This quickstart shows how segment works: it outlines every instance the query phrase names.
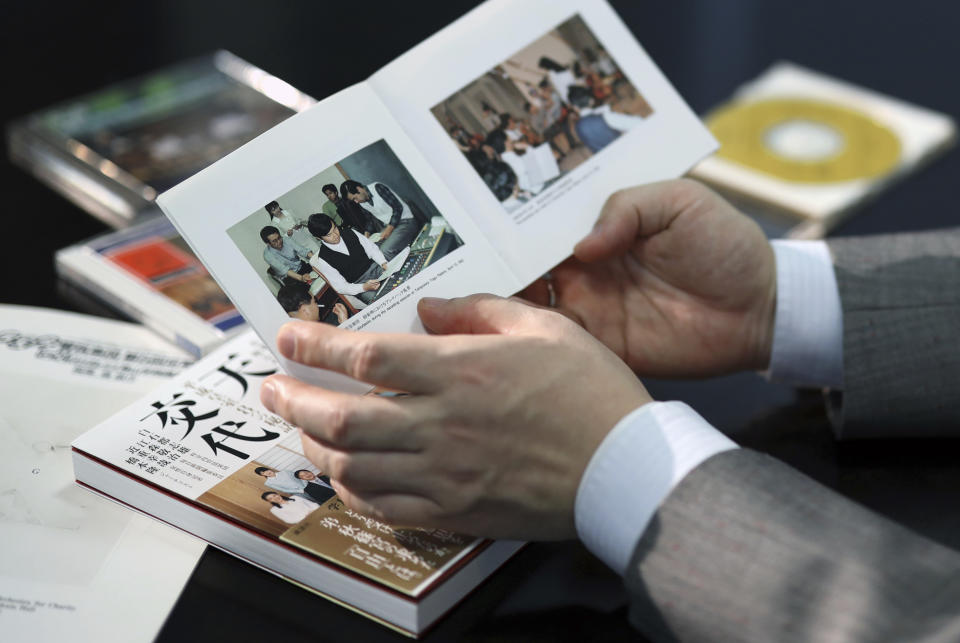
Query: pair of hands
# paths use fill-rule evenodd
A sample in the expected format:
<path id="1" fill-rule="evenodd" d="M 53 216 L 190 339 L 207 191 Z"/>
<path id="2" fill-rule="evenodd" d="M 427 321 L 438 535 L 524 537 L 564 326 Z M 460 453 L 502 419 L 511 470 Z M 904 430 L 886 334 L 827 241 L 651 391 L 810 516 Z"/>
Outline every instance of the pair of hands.
<path id="1" fill-rule="evenodd" d="M 368 383 L 412 393 L 404 397 L 353 396 L 321 389 L 285 376 L 274 376 L 263 386 L 264 405 L 302 428 L 305 454 L 329 475 L 340 497 L 350 506 L 391 523 L 442 527 L 489 537 L 552 539 L 575 536 L 573 508 L 579 481 L 591 457 L 610 429 L 627 413 L 652 400 L 635 375 L 695 377 L 765 367 L 769 362 L 776 291 L 773 251 L 757 226 L 701 184 L 680 180 L 623 190 L 609 198 L 593 231 L 575 247 L 574 257 L 552 270 L 556 309 L 544 309 L 548 292 L 541 283 L 524 291 L 527 302 L 480 295 L 450 300 L 421 300 L 418 311 L 431 336 L 355 333 L 323 325 L 289 324 L 277 336 L 281 353 L 296 361 L 345 373 Z"/>

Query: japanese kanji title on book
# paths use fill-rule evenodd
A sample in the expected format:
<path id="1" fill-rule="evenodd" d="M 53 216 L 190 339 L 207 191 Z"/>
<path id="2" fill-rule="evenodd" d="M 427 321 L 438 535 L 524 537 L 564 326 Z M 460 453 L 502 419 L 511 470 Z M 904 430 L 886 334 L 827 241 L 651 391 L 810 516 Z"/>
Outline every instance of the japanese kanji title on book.
<path id="1" fill-rule="evenodd" d="M 137 432 L 111 443 L 99 445 L 97 450 L 119 466 L 194 500 L 248 462 L 271 447 L 296 429 L 275 415 L 268 413 L 259 406 L 259 386 L 265 377 L 277 372 L 276 362 L 260 342 L 253 337 L 248 350 L 228 353 L 216 368 L 193 381 L 158 390 L 156 399 L 145 406 L 143 416 L 132 420 Z"/>

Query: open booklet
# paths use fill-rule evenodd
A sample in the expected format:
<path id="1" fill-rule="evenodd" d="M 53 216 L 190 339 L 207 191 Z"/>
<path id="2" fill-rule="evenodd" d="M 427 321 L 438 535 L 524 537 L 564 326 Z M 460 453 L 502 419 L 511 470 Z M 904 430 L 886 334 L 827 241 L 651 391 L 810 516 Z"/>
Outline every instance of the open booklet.
<path id="1" fill-rule="evenodd" d="M 607 195 L 622 187 L 679 176 L 716 147 L 714 140 L 605 2 L 594 0 L 490 0 L 383 68 L 366 81 L 344 90 L 284 122 L 158 198 L 158 202 L 247 319 L 272 350 L 277 329 L 292 317 L 342 325 L 353 330 L 422 332 L 415 305 L 422 296 L 449 297 L 478 292 L 512 295 L 571 254 L 574 244 L 589 231 Z M 278 356 L 285 371 L 307 381 L 345 390 L 368 388 L 345 377 L 292 363 Z M 386 279 L 382 274 L 389 261 L 407 249 L 403 265 Z"/>

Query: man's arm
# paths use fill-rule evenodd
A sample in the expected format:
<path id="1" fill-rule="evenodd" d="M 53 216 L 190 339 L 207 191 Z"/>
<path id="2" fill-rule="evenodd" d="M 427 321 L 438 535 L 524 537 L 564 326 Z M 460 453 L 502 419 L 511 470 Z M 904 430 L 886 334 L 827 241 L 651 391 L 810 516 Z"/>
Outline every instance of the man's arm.
<path id="1" fill-rule="evenodd" d="M 354 230 L 353 232 L 364 249 L 369 258 L 382 267 L 387 263 L 387 260 L 378 246 L 372 242 L 364 235 Z"/>
<path id="2" fill-rule="evenodd" d="M 654 640 L 713 641 L 960 641 L 960 554 L 924 538 L 836 494 L 771 457 L 744 449 L 717 454 L 690 473 L 662 504 L 637 545 L 625 579 L 631 598 L 631 621 Z"/>
<path id="3" fill-rule="evenodd" d="M 270 247 L 268 246 L 264 249 L 263 258 L 277 276 L 285 275 L 294 279 L 302 281 L 304 277 L 293 270 L 289 269 L 287 261 Z"/>
<path id="4" fill-rule="evenodd" d="M 309 249 L 301 245 L 291 238 L 284 240 L 284 243 L 290 243 L 294 251 L 299 258 L 304 261 L 309 261 L 313 254 Z"/>
<path id="5" fill-rule="evenodd" d="M 915 234 L 829 240 L 834 259 L 843 312 L 844 391 L 835 418 L 841 438 L 931 435 L 960 435 L 960 397 L 956 393 L 960 375 L 960 344 L 955 337 L 960 326 L 960 229 Z"/>
<path id="6" fill-rule="evenodd" d="M 313 256 L 310 261 L 310 265 L 319 273 L 322 274 L 332 288 L 339 294 L 354 295 L 361 294 L 364 290 L 363 284 L 356 284 L 348 282 L 339 271 L 318 256 Z"/>
<path id="7" fill-rule="evenodd" d="M 627 555 L 609 530 L 599 530 L 589 524 L 611 514 L 603 498 L 624 495 L 616 476 L 609 476 L 611 458 L 604 460 L 607 480 L 587 469 L 578 499 L 577 525 L 586 544 L 626 577 L 632 597 L 632 618 L 638 627 L 658 640 L 955 640 L 960 634 L 960 580 L 960 554 L 925 539 L 845 499 L 769 457 L 745 450 L 732 450 L 708 458 L 674 487 L 645 528 L 628 565 L 620 566 Z M 829 385 L 858 400 L 867 395 L 899 396 L 908 414 L 895 405 L 882 412 L 901 418 L 890 427 L 907 427 L 904 433 L 913 435 L 910 405 L 950 417 L 942 402 L 924 386 L 912 386 L 897 367 L 907 359 L 882 353 L 889 362 L 883 375 L 876 360 L 865 372 L 892 389 L 877 391 L 881 383 L 862 381 L 860 359 L 875 360 L 878 341 L 889 340 L 889 348 L 921 356 L 907 373 L 913 382 L 942 378 L 944 365 L 955 364 L 956 348 L 939 346 L 935 356 L 929 352 L 930 328 L 916 325 L 909 337 L 901 337 L 903 303 L 922 307 L 928 301 L 949 320 L 956 313 L 955 290 L 937 298 L 938 291 L 920 285 L 935 272 L 912 264 L 915 259 L 948 272 L 960 254 L 957 232 L 842 240 L 831 242 L 837 262 L 836 279 L 823 243 L 789 242 L 775 245 L 778 279 L 777 315 L 771 365 L 772 375 L 811 385 Z M 621 460 L 631 458 L 620 443 L 601 445 L 594 458 L 613 450 Z M 687 418 L 671 417 L 673 425 L 697 427 L 702 420 L 687 408 Z M 677 430 L 651 421 L 636 431 Z M 673 460 L 690 451 L 690 443 L 677 445 Z M 849 312 L 865 315 L 869 321 L 848 323 Z M 870 411 L 885 402 L 874 397 Z M 836 364 L 841 353 L 847 374 Z M 869 427 L 862 416 L 855 427 Z M 899 273 L 883 270 L 894 263 Z"/>
<path id="8" fill-rule="evenodd" d="M 401 218 L 403 210 L 403 205 L 399 198 L 385 185 L 381 183 L 376 185 L 375 192 L 392 208 L 392 215 L 387 225 L 381 233 L 381 238 L 386 239 L 398 224 Z"/>

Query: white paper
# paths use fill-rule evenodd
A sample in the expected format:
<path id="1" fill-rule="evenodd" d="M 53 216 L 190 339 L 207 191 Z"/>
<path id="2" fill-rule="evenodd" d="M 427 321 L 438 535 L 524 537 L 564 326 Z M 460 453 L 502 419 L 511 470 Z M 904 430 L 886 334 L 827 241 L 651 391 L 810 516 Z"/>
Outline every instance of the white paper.
<path id="1" fill-rule="evenodd" d="M 0 449 L 5 463 L 0 472 L 0 639 L 12 641 L 60 641 L 67 634 L 71 641 L 152 641 L 177 598 L 204 548 L 200 541 L 101 498 L 75 484 L 71 463 L 70 441 L 144 393 L 181 372 L 193 358 L 140 326 L 58 311 L 3 305 L 0 311 Z"/>

